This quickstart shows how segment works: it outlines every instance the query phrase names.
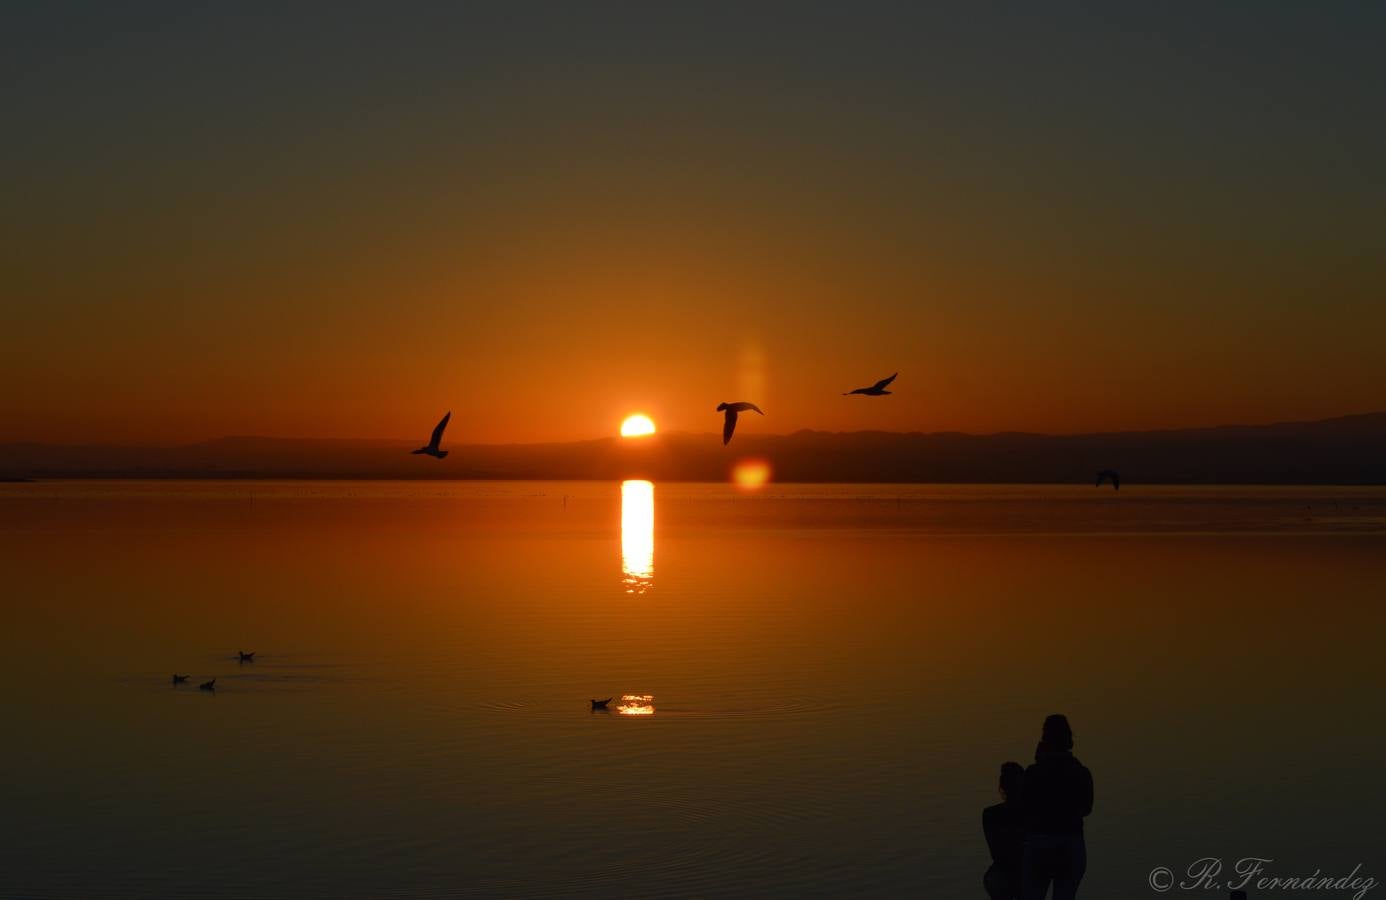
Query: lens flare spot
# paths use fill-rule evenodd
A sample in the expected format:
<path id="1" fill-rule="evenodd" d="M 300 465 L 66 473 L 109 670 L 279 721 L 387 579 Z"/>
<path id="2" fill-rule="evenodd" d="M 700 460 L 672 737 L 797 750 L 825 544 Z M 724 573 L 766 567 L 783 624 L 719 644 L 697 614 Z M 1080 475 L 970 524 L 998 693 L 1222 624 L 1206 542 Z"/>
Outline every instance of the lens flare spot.
<path id="1" fill-rule="evenodd" d="M 744 490 L 753 491 L 763 487 L 771 479 L 771 467 L 767 461 L 760 459 L 742 459 L 735 464 L 732 471 L 732 479 L 737 486 Z"/>
<path id="2" fill-rule="evenodd" d="M 656 433 L 655 424 L 651 418 L 643 414 L 637 413 L 626 417 L 620 427 L 620 435 L 627 438 L 647 436 Z"/>

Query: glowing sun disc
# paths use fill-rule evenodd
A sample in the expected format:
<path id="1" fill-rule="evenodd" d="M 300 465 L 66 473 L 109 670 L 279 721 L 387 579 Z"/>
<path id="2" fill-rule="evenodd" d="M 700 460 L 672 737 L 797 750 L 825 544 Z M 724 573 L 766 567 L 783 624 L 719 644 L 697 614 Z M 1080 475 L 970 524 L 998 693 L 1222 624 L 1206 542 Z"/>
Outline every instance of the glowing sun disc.
<path id="1" fill-rule="evenodd" d="M 656 430 L 654 422 L 647 416 L 643 414 L 634 414 L 627 417 L 621 424 L 620 433 L 622 437 L 637 437 L 653 434 Z"/>

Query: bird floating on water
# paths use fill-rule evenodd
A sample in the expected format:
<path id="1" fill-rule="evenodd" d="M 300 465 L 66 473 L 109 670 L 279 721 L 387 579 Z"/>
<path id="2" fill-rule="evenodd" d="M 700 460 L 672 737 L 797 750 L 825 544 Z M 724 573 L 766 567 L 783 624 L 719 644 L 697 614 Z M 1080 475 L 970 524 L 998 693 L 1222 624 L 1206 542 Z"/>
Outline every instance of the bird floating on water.
<path id="1" fill-rule="evenodd" d="M 410 452 L 416 455 L 420 454 L 429 455 L 441 460 L 447 456 L 450 451 L 440 450 L 439 446 L 444 432 L 452 414 L 448 411 L 433 430 L 429 444 Z"/>
<path id="2" fill-rule="evenodd" d="M 606 710 L 614 697 L 610 697 L 603 700 L 591 699 L 590 701 L 592 710 Z"/>
<path id="3" fill-rule="evenodd" d="M 1105 480 L 1110 480 L 1115 490 L 1119 490 L 1120 486 L 1120 476 L 1117 471 L 1110 469 L 1105 469 L 1098 472 L 1095 486 L 1101 487 Z"/>
<path id="4" fill-rule="evenodd" d="M 717 411 L 725 411 L 723 434 L 724 446 L 730 441 L 735 429 L 739 413 L 748 410 L 752 410 L 764 416 L 763 411 L 753 403 L 743 401 L 731 403 L 723 402 L 717 407 Z"/>
<path id="5" fill-rule="evenodd" d="M 238 661 L 243 662 L 253 662 L 256 655 L 254 651 L 248 653 L 238 650 Z"/>
<path id="6" fill-rule="evenodd" d="M 174 673 L 172 676 L 172 683 L 175 685 L 187 682 L 190 676 L 188 675 L 181 675 Z"/>
<path id="7" fill-rule="evenodd" d="M 885 389 L 898 377 L 898 372 L 888 377 L 877 382 L 873 385 L 869 387 L 860 388 L 844 393 L 843 396 L 858 394 L 874 396 L 890 395 L 892 392 Z"/>
<path id="8" fill-rule="evenodd" d="M 199 685 L 199 689 L 205 691 L 215 691 L 215 684 L 216 678 Z"/>

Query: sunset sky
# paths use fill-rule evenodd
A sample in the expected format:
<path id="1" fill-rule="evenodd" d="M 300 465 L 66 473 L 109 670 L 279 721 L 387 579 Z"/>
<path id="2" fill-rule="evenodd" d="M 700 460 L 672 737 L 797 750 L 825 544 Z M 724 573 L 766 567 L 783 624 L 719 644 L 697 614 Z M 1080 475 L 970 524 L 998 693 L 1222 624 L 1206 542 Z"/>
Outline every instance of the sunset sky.
<path id="1" fill-rule="evenodd" d="M 1165 5 L 791 5 L 757 8 L 621 4 L 351 4 L 194 8 L 198 4 L 31 3 L 0 12 L 5 198 L 0 214 L 0 441 L 181 442 L 234 434 L 422 439 L 449 408 L 454 442 L 565 440 L 613 435 L 627 412 L 647 412 L 663 430 L 720 431 L 719 401 L 753 400 L 767 412 L 757 430 L 1089 431 L 1304 419 L 1386 409 L 1386 5 L 1376 3 Z M 839 396 L 900 370 L 891 398 Z"/>

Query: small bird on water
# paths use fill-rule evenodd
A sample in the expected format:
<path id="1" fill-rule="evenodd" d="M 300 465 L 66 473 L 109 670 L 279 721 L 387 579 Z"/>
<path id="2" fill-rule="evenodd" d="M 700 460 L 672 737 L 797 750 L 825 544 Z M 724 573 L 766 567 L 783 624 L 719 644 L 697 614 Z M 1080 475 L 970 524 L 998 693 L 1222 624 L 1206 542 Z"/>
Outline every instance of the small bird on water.
<path id="1" fill-rule="evenodd" d="M 187 682 L 190 676 L 188 675 L 179 675 L 175 673 L 172 676 L 172 683 L 175 685 L 185 683 Z"/>
<path id="2" fill-rule="evenodd" d="M 592 710 L 606 710 L 614 697 L 610 697 L 604 700 L 591 699 L 590 701 Z"/>
<path id="3" fill-rule="evenodd" d="M 1101 487 L 1105 480 L 1110 480 L 1115 490 L 1119 490 L 1120 486 L 1120 474 L 1114 470 L 1109 469 L 1105 469 L 1098 472 L 1095 486 Z"/>
<path id="4" fill-rule="evenodd" d="M 869 387 L 860 388 L 844 393 L 843 396 L 858 394 L 874 396 L 890 395 L 892 392 L 885 389 L 898 377 L 898 372 L 888 377 L 877 382 L 873 385 Z"/>
<path id="5" fill-rule="evenodd" d="M 432 456 L 440 460 L 446 457 L 449 451 L 439 449 L 441 439 L 452 414 L 448 411 L 433 430 L 429 444 L 410 452 L 415 455 L 422 454 Z"/>
<path id="6" fill-rule="evenodd" d="M 238 650 L 238 661 L 243 662 L 253 662 L 255 654 L 256 655 L 254 651 L 248 653 Z"/>
<path id="7" fill-rule="evenodd" d="M 717 408 L 718 412 L 725 412 L 723 435 L 724 446 L 730 441 L 737 423 L 738 414 L 743 411 L 752 410 L 764 416 L 763 411 L 753 403 L 743 401 L 731 403 L 722 402 Z"/>
<path id="8" fill-rule="evenodd" d="M 215 684 L 216 678 L 199 685 L 199 689 L 205 691 L 215 691 Z"/>

